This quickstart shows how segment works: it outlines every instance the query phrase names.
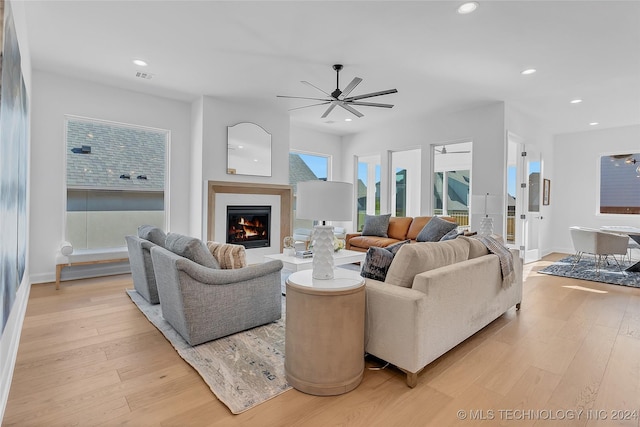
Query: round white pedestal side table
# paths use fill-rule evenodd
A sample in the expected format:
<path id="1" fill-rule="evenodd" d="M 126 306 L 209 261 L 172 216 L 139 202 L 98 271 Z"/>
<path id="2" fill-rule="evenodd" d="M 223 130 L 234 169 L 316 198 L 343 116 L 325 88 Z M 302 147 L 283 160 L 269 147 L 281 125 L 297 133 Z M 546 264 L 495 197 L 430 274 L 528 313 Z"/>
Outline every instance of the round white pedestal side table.
<path id="1" fill-rule="evenodd" d="M 321 280 L 312 278 L 312 270 L 299 271 L 290 275 L 286 284 L 285 371 L 287 381 L 293 387 L 305 393 L 324 396 L 341 394 L 355 389 L 362 380 L 364 369 L 364 342 L 365 296 L 364 280 L 357 272 L 344 269 L 335 269 L 334 279 Z"/>

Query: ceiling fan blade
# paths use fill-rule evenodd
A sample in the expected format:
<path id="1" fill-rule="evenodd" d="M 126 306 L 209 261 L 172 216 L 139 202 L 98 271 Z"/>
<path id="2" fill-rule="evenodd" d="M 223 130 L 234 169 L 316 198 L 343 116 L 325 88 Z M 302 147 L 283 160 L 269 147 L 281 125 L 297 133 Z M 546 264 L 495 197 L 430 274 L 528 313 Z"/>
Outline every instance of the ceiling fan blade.
<path id="1" fill-rule="evenodd" d="M 397 93 L 397 89 L 392 89 L 388 90 L 382 91 L 377 92 L 349 97 L 344 99 L 344 101 L 352 101 L 366 98 L 384 95 L 388 94 Z"/>
<path id="2" fill-rule="evenodd" d="M 280 98 L 297 99 L 313 100 L 322 101 L 327 101 L 329 102 L 330 100 L 322 98 L 303 97 L 295 96 L 291 96 L 275 95 Z"/>
<path id="3" fill-rule="evenodd" d="M 363 117 L 364 115 L 346 103 L 342 102 L 337 105 L 339 105 L 346 110 L 357 116 L 359 118 Z"/>
<path id="4" fill-rule="evenodd" d="M 374 103 L 366 102 L 354 101 L 352 102 L 348 102 L 349 105 L 372 106 L 373 107 L 391 108 L 395 105 L 391 104 Z"/>
<path id="5" fill-rule="evenodd" d="M 331 104 L 328 108 L 323 114 L 321 117 L 322 118 L 326 118 L 331 112 L 335 107 L 336 105 L 335 103 L 331 103 Z"/>
<path id="6" fill-rule="evenodd" d="M 330 101 L 325 101 L 327 102 L 323 102 L 309 105 L 298 107 L 292 108 L 287 111 L 292 111 L 305 108 L 317 106 L 321 105 L 325 105 L 330 103 Z"/>
<path id="7" fill-rule="evenodd" d="M 306 81 L 301 81 L 301 83 L 305 84 L 312 87 L 330 97 L 331 97 L 331 95 L 323 90 L 312 84 Z"/>
<path id="8" fill-rule="evenodd" d="M 343 92 L 342 91 L 342 96 L 344 97 L 348 96 L 348 95 L 358 84 L 362 82 L 362 79 L 358 77 L 355 77 L 345 88 Z"/>

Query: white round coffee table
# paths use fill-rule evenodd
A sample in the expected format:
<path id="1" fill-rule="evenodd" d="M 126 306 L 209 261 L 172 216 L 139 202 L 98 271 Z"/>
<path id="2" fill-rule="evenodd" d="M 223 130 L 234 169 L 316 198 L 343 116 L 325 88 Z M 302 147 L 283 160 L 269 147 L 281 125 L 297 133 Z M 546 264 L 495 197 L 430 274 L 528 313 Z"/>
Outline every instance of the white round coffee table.
<path id="1" fill-rule="evenodd" d="M 306 393 L 316 395 L 337 395 L 353 390 L 361 382 L 364 370 L 364 340 L 365 294 L 364 280 L 357 272 L 343 269 L 335 269 L 334 279 L 322 280 L 312 278 L 312 270 L 305 270 L 291 274 L 286 283 L 285 372 L 288 383 L 295 388 Z"/>

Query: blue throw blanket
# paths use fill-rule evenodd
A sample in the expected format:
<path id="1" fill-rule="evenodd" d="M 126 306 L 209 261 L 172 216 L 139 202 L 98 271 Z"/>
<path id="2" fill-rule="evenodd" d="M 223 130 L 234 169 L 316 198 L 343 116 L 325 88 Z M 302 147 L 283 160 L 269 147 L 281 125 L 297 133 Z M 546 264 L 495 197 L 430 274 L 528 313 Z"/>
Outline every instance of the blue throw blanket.
<path id="1" fill-rule="evenodd" d="M 475 235 L 474 237 L 486 246 L 490 253 L 496 254 L 498 257 L 500 262 L 502 277 L 502 288 L 508 288 L 515 282 L 515 272 L 513 262 L 513 255 L 509 250 L 493 237 Z"/>

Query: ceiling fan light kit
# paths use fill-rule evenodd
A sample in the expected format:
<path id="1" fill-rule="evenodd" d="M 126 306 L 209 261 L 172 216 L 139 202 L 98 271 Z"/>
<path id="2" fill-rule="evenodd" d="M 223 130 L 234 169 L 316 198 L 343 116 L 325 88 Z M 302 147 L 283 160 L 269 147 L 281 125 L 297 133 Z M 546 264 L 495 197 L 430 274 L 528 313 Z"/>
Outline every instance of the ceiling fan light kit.
<path id="1" fill-rule="evenodd" d="M 326 96 L 326 98 L 290 96 L 278 95 L 277 97 L 283 98 L 312 100 L 320 102 L 300 107 L 293 108 L 288 111 L 291 111 L 316 106 L 330 104 L 321 117 L 326 118 L 333 110 L 337 105 L 359 118 L 365 116 L 359 111 L 352 106 L 364 106 L 373 107 L 392 108 L 394 104 L 385 104 L 360 101 L 360 100 L 368 98 L 390 94 L 397 93 L 397 89 L 392 89 L 353 96 L 348 96 L 363 80 L 357 76 L 341 91 L 339 87 L 339 73 L 343 68 L 343 64 L 336 64 L 332 66 L 336 73 L 336 88 L 333 92 L 329 93 L 306 81 L 301 82 L 321 92 Z"/>

